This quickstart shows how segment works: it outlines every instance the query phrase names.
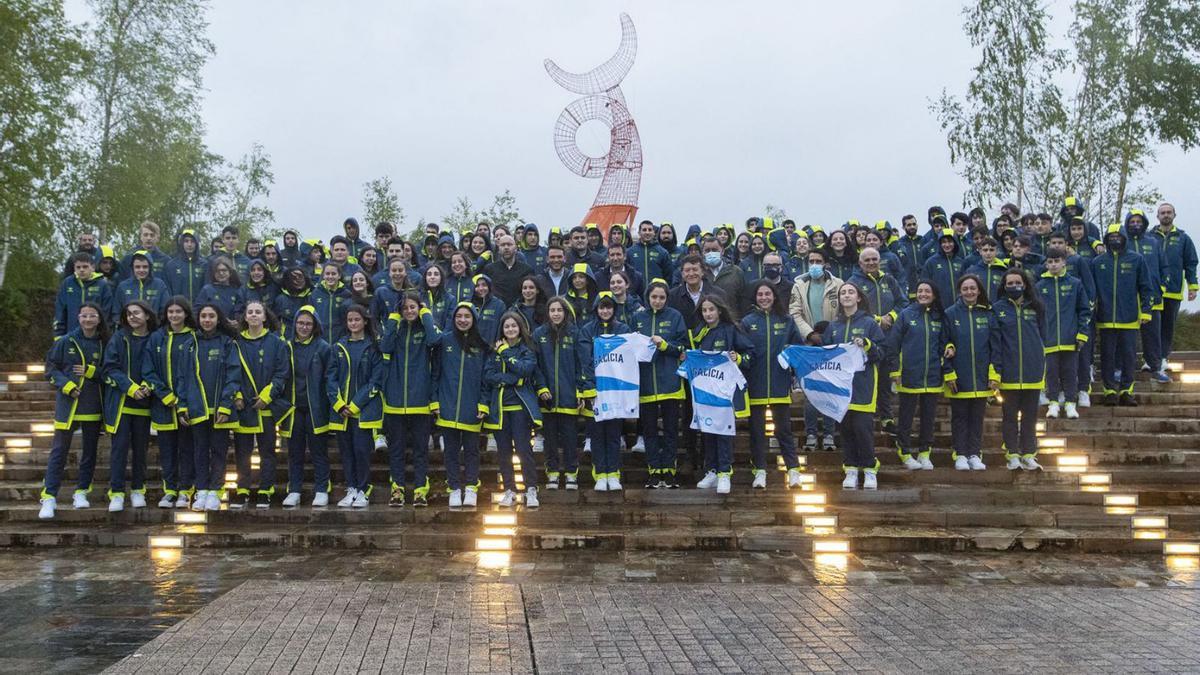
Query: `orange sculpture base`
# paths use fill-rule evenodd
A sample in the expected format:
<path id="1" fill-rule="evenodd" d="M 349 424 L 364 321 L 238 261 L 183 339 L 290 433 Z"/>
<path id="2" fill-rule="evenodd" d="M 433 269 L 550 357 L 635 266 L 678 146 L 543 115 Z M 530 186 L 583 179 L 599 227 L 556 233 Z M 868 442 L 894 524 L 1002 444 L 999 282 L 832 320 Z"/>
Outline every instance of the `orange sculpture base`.
<path id="1" fill-rule="evenodd" d="M 633 226 L 638 206 L 632 205 L 603 205 L 591 207 L 581 224 L 585 226 L 589 223 L 595 223 L 601 232 L 606 242 L 610 228 L 614 224 L 623 224 L 627 229 Z"/>

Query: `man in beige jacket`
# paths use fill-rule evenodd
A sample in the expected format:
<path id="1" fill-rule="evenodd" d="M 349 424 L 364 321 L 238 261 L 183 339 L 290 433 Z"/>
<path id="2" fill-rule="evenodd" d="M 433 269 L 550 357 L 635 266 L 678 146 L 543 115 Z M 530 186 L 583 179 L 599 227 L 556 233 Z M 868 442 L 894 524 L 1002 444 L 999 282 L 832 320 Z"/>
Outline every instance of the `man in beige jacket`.
<path id="1" fill-rule="evenodd" d="M 831 274 L 825 266 L 826 259 L 823 250 L 815 249 L 808 252 L 807 257 L 809 265 L 808 272 L 795 278 L 789 305 L 789 313 L 807 344 L 822 345 L 822 335 L 815 330 L 818 324 L 832 320 L 837 313 L 837 291 L 843 282 Z M 837 450 L 833 434 L 834 420 L 818 413 L 811 403 L 805 403 L 805 420 L 806 438 L 804 448 L 806 452 L 815 451 L 819 434 L 823 433 L 820 446 L 827 451 Z"/>

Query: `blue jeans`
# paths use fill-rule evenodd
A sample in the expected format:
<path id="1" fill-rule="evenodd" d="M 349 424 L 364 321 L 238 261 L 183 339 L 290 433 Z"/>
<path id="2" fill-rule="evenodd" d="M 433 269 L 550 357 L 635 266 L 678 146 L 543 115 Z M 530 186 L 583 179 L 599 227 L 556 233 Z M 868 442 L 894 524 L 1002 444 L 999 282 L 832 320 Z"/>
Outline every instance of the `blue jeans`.
<path id="1" fill-rule="evenodd" d="M 288 440 L 288 491 L 292 493 L 300 493 L 302 489 L 306 451 L 311 455 L 314 471 L 314 492 L 328 494 L 332 488 L 330 478 L 330 465 L 328 455 L 328 435 L 313 433 L 310 412 L 307 408 L 296 408 L 294 414 L 292 434 Z"/>
<path id="2" fill-rule="evenodd" d="M 833 419 L 819 413 L 811 403 L 806 402 L 804 412 L 806 434 L 819 436 L 825 434 L 832 434 L 835 427 L 835 423 Z"/>
<path id="3" fill-rule="evenodd" d="M 42 498 L 57 497 L 73 438 L 73 429 L 54 431 L 53 443 L 46 470 Z M 90 489 L 94 473 L 101 422 L 75 422 L 82 432 L 82 448 L 79 461 L 79 473 L 76 483 L 76 492 L 87 493 Z"/>

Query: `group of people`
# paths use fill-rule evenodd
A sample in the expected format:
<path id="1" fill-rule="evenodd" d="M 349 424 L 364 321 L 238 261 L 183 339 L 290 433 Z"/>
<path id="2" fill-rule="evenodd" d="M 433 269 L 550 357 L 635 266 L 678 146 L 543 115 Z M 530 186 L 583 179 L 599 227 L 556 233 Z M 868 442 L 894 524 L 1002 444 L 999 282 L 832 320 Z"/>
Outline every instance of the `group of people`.
<path id="1" fill-rule="evenodd" d="M 989 225 L 982 209 L 952 214 L 930 207 L 924 234 L 913 215 L 868 226 L 852 220 L 833 230 L 755 217 L 738 233 L 733 226 L 690 227 L 681 241 L 671 223 L 551 228 L 546 246 L 535 224 L 488 225 L 456 234 L 429 223 L 420 242 L 405 241 L 388 222 L 375 225 L 375 245 L 363 241 L 354 218 L 327 245 L 289 230 L 280 241 L 240 241 L 237 228 L 227 227 L 202 256 L 202 243 L 191 229 L 178 233 L 173 256 L 158 249 L 159 226 L 143 223 L 139 249 L 120 259 L 87 234 L 67 263 L 57 300 L 47 372 L 57 391 L 54 439 L 41 498 L 43 518 L 53 518 L 73 433 L 81 429 L 83 447 L 72 506 L 87 508 L 101 428 L 112 437 L 108 510 L 146 507 L 146 462 L 153 429 L 162 475 L 161 508 L 219 509 L 229 446 L 234 448 L 237 482 L 227 497 L 230 508 L 269 508 L 276 492 L 276 435 L 286 439 L 288 475 L 282 506 L 300 506 L 307 464 L 313 467 L 311 506 L 328 506 L 333 490 L 327 444 L 334 435 L 342 463 L 341 508 L 367 508 L 372 493 L 371 452 L 386 452 L 391 506 L 426 506 L 430 498 L 429 452 L 441 448 L 450 508 L 477 505 L 481 450 L 495 445 L 505 506 L 518 502 L 513 455 L 521 462 L 527 508 L 538 507 L 538 489 L 579 489 L 580 453 L 589 454 L 593 489 L 620 491 L 624 449 L 645 453 L 648 489 L 678 489 L 677 455 L 684 449 L 698 488 L 731 491 L 734 418 L 749 417 L 752 488 L 766 488 L 769 415 L 790 488 L 800 485 L 799 449 L 792 433 L 792 394 L 812 353 L 793 346 L 840 346 L 857 358 L 844 416 L 837 421 L 805 403 L 803 452 L 842 450 L 846 489 L 877 488 L 876 426 L 888 435 L 909 470 L 929 470 L 938 398 L 950 400 L 954 468 L 983 470 L 982 423 L 989 403 L 1002 406 L 1002 449 L 1008 469 L 1038 470 L 1035 425 L 1042 404 L 1050 417 L 1077 417 L 1096 392 L 1104 405 L 1137 405 L 1132 393 L 1139 336 L 1145 369 L 1163 382 L 1179 304 L 1197 295 L 1196 250 L 1168 203 L 1158 206 L 1154 228 L 1141 210 L 1101 229 L 1086 219 L 1078 201 L 1068 197 L 1057 219 L 1006 205 Z M 1094 345 L 1099 341 L 1101 391 L 1092 387 Z"/>

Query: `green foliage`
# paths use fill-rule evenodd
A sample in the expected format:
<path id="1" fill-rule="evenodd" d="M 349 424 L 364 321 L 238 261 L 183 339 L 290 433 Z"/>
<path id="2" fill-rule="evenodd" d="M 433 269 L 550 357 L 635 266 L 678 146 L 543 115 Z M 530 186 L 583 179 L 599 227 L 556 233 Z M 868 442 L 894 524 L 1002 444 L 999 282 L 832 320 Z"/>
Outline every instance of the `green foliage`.
<path id="1" fill-rule="evenodd" d="M 265 239 L 270 233 L 267 226 L 274 221 L 273 210 L 257 202 L 269 197 L 274 178 L 270 158 L 261 145 L 254 142 L 249 152 L 231 167 L 231 171 L 225 178 L 224 202 L 212 225 L 214 235 L 227 225 L 238 227 L 244 240 L 254 237 Z"/>
<path id="2" fill-rule="evenodd" d="M 494 196 L 492 206 L 479 213 L 477 222 L 487 222 L 493 226 L 498 225 L 506 225 L 511 227 L 515 224 L 522 222 L 516 200 L 509 189 L 505 189 L 504 193 Z"/>
<path id="3" fill-rule="evenodd" d="M 460 234 L 466 231 L 473 231 L 480 219 L 480 213 L 475 210 L 469 198 L 465 196 L 460 196 L 452 210 L 442 218 L 441 225 L 442 231 L 451 231 L 456 234 Z"/>
<path id="4" fill-rule="evenodd" d="M 7 287 L 0 289 L 0 323 L 10 335 L 20 335 L 20 339 L 0 340 L 0 361 L 7 362 L 21 361 L 38 362 L 43 359 L 52 341 L 50 322 L 44 319 L 53 313 L 55 291 L 48 288 L 30 290 Z"/>
<path id="5" fill-rule="evenodd" d="M 405 220 L 404 212 L 400 205 L 398 197 L 393 188 L 390 177 L 385 176 L 364 183 L 364 193 L 362 205 L 365 225 L 372 227 L 382 222 L 390 222 L 394 227 L 396 232 L 400 232 Z"/>
<path id="6" fill-rule="evenodd" d="M 778 225 L 782 225 L 782 221 L 788 218 L 786 210 L 783 208 L 770 203 L 769 203 L 762 209 L 763 217 L 766 218 L 770 218 Z"/>
<path id="7" fill-rule="evenodd" d="M 1200 350 L 1200 312 L 1181 310 L 1178 316 L 1173 342 L 1173 351 L 1195 351 Z"/>

